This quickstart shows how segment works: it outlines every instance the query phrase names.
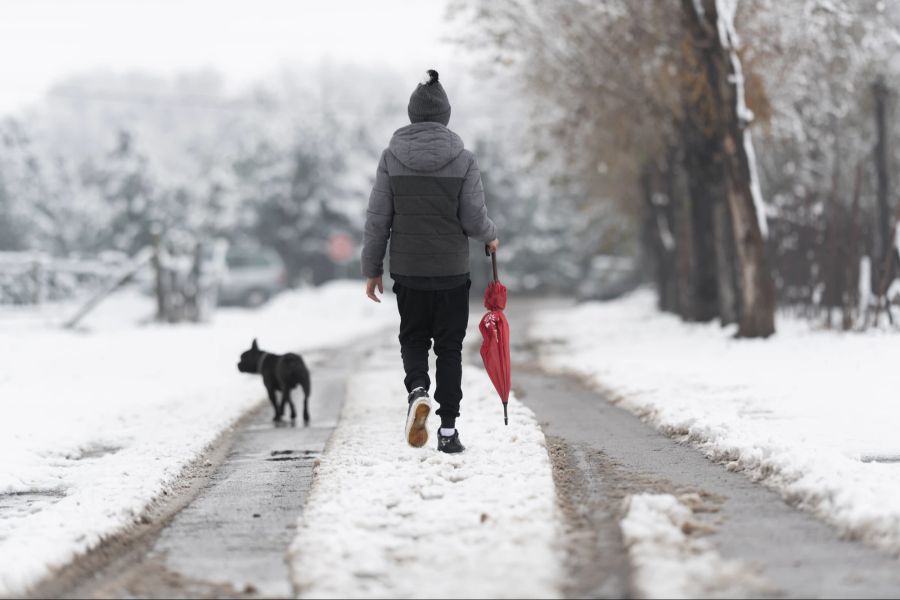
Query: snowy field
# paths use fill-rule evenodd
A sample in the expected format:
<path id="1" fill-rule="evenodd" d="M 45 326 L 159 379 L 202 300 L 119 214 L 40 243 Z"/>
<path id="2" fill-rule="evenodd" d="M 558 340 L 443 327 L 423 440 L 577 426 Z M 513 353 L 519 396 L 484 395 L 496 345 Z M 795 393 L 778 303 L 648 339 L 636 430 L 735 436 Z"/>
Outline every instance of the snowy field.
<path id="1" fill-rule="evenodd" d="M 260 311 L 220 310 L 210 325 L 136 325 L 153 312 L 152 300 L 126 292 L 104 304 L 84 323 L 88 331 L 66 332 L 52 325 L 61 316 L 52 309 L 0 311 L 0 457 L 0 595 L 19 595 L 56 565 L 62 565 L 106 537 L 132 524 L 141 513 L 217 435 L 265 397 L 259 376 L 238 373 L 235 363 L 255 336 L 264 350 L 283 352 L 337 346 L 380 329 L 395 319 L 395 312 L 380 310 L 365 298 L 360 282 L 337 282 L 321 288 L 283 293 Z"/>
<path id="2" fill-rule="evenodd" d="M 785 499 L 817 514 L 852 535 L 900 553 L 900 402 L 896 396 L 900 386 L 900 335 L 893 333 L 844 334 L 811 330 L 809 324 L 783 319 L 778 323 L 778 334 L 770 340 L 734 340 L 717 325 L 690 325 L 656 311 L 654 294 L 645 290 L 611 303 L 592 303 L 542 314 L 529 334 L 542 352 L 542 361 L 550 370 L 574 372 L 588 378 L 614 401 L 670 434 L 691 441 L 710 458 L 777 489 Z"/>
<path id="3" fill-rule="evenodd" d="M 544 436 L 532 412 L 511 397 L 509 427 L 503 425 L 501 404 L 481 366 L 464 368 L 464 396 L 459 427 L 466 452 L 457 456 L 437 453 L 435 431 L 440 421 L 434 414 L 429 421 L 430 438 L 426 448 L 414 449 L 405 444 L 403 429 L 406 406 L 398 353 L 394 347 L 371 358 L 362 372 L 350 381 L 347 399 L 340 422 L 324 455 L 292 549 L 294 580 L 303 597 L 458 598 L 493 598 L 557 597 L 562 574 L 561 553 L 557 543 L 560 522 Z"/>

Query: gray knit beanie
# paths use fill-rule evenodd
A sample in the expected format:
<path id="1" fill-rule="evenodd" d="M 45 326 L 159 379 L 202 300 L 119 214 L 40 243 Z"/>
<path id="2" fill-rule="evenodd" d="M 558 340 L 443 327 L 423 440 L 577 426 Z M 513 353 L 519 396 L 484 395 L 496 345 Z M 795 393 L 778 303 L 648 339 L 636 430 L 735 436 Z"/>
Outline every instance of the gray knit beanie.
<path id="1" fill-rule="evenodd" d="M 424 121 L 437 122 L 447 127 L 450 118 L 451 108 L 448 98 L 439 80 L 439 73 L 432 69 L 427 71 L 424 79 L 416 88 L 411 95 L 408 107 L 408 114 L 411 122 L 415 123 Z"/>

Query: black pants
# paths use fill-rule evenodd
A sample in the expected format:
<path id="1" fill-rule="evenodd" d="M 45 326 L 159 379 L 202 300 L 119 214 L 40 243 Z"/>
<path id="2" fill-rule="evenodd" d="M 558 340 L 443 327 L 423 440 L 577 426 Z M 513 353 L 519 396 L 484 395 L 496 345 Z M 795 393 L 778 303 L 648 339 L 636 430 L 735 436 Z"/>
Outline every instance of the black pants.
<path id="1" fill-rule="evenodd" d="M 428 390 L 431 383 L 428 372 L 428 355 L 433 339 L 436 358 L 436 388 L 434 396 L 440 407 L 437 413 L 441 419 L 442 428 L 454 428 L 462 397 L 461 382 L 461 351 L 468 323 L 470 281 L 460 286 L 446 290 L 417 290 L 395 283 L 392 290 L 396 294 L 401 321 L 399 338 L 407 391 L 420 387 Z"/>

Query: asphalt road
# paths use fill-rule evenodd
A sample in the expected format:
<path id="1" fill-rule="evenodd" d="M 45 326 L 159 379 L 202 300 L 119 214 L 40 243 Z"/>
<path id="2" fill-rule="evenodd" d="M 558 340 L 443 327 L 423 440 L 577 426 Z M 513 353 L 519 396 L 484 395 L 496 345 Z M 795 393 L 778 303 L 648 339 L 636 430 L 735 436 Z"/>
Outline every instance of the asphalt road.
<path id="1" fill-rule="evenodd" d="M 509 312 L 514 343 L 513 385 L 519 397 L 535 412 L 548 437 L 560 502 L 568 522 L 568 564 L 571 576 L 565 594 L 570 597 L 632 597 L 628 562 L 618 525 L 625 496 L 637 493 L 699 494 L 705 506 L 699 518 L 710 527 L 705 536 L 725 559 L 739 560 L 764 583 L 744 590 L 742 595 L 791 598 L 832 597 L 900 597 L 900 561 L 866 545 L 841 538 L 833 527 L 813 516 L 787 504 L 778 494 L 709 460 L 692 447 L 678 443 L 640 421 L 636 416 L 607 402 L 605 398 L 575 378 L 542 374 L 535 361 L 534 348 L 523 342 L 534 309 L 548 305 L 544 302 L 521 302 Z"/>
<path id="2" fill-rule="evenodd" d="M 183 597 L 201 598 L 294 597 L 285 556 L 313 479 L 314 467 L 336 423 L 345 397 L 345 384 L 361 355 L 368 350 L 368 344 L 359 344 L 355 349 L 305 355 L 313 376 L 310 427 L 273 424 L 270 404 L 265 400 L 199 464 L 189 469 L 182 478 L 184 483 L 167 504 L 152 510 L 147 530 L 105 545 L 74 564 L 58 578 L 39 587 L 34 595 L 42 597 L 97 598 L 160 598 Z"/>

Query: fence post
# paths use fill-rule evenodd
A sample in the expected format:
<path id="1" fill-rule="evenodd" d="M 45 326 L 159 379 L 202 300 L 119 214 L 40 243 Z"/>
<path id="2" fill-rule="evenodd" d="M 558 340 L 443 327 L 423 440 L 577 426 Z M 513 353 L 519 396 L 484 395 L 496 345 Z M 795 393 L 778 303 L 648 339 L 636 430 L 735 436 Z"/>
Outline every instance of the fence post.
<path id="1" fill-rule="evenodd" d="M 202 241 L 197 241 L 195 244 L 191 269 L 185 291 L 186 317 L 193 322 L 200 322 L 202 319 L 202 306 L 204 290 L 201 288 L 204 277 L 204 245 Z"/>
<path id="2" fill-rule="evenodd" d="M 155 293 L 157 306 L 156 321 L 162 321 L 166 320 L 167 310 L 167 306 L 163 273 L 161 238 L 161 233 L 159 225 L 153 225 L 151 232 L 151 240 L 153 256 L 152 261 L 155 279 Z"/>
<path id="3" fill-rule="evenodd" d="M 43 303 L 46 298 L 46 271 L 41 257 L 35 257 L 35 258 L 32 264 L 32 276 L 34 284 L 33 295 L 32 300 L 35 305 L 39 305 Z"/>

